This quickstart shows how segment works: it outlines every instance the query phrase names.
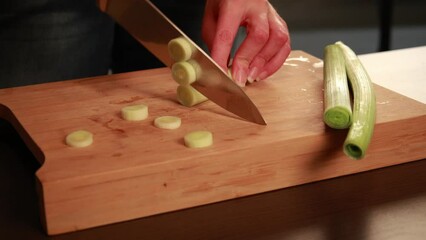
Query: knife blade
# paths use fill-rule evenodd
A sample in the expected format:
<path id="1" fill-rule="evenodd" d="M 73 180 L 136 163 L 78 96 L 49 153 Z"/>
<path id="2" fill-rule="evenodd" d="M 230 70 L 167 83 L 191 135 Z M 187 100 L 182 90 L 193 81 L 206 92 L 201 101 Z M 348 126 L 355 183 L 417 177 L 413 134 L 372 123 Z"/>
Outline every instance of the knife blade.
<path id="1" fill-rule="evenodd" d="M 261 125 L 266 125 L 266 123 L 257 107 L 237 84 L 231 80 L 227 74 L 196 44 L 172 22 L 152 3 L 148 0 L 108 0 L 105 12 L 109 15 L 140 43 L 144 46 L 169 68 L 174 62 L 169 55 L 168 48 L 168 42 L 173 39 L 179 37 L 185 37 L 195 50 L 191 58 L 196 61 L 201 70 L 196 81 L 191 85 L 213 102 L 230 112 L 242 118 Z"/>

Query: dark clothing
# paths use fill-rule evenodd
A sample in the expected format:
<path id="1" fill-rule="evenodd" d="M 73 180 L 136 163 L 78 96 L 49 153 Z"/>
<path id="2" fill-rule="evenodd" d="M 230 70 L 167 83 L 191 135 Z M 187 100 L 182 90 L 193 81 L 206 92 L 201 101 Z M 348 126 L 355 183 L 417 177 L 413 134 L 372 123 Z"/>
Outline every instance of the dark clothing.
<path id="1" fill-rule="evenodd" d="M 9 0 L 0 2 L 0 88 L 87 77 L 107 74 L 109 70 L 116 72 L 124 72 L 164 66 L 160 62 L 101 11 L 97 8 L 95 0 L 23 0 L 13 1 Z M 181 28 L 199 43 L 201 42 L 200 32 L 204 1 L 175 0 L 155 0 L 154 3 Z"/>

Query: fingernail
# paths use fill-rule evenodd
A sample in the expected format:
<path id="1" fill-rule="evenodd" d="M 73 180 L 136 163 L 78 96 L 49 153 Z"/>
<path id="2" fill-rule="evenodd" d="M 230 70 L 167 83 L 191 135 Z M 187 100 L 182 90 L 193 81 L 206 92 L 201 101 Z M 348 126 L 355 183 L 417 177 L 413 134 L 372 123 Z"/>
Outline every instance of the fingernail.
<path id="1" fill-rule="evenodd" d="M 239 70 L 238 70 L 236 75 L 235 78 L 235 82 L 240 86 L 245 86 L 245 84 L 247 77 L 246 71 L 245 71 L 241 69 Z"/>
<path id="2" fill-rule="evenodd" d="M 245 83 L 237 82 L 236 83 L 237 85 L 242 88 L 245 87 Z"/>
<path id="3" fill-rule="evenodd" d="M 268 75 L 268 73 L 267 72 L 263 72 L 261 73 L 260 73 L 256 79 L 256 81 L 259 81 L 265 79 Z"/>
<path id="4" fill-rule="evenodd" d="M 248 81 L 248 82 L 252 83 L 256 78 L 258 74 L 259 70 L 257 67 L 253 67 L 250 71 L 247 79 Z"/>

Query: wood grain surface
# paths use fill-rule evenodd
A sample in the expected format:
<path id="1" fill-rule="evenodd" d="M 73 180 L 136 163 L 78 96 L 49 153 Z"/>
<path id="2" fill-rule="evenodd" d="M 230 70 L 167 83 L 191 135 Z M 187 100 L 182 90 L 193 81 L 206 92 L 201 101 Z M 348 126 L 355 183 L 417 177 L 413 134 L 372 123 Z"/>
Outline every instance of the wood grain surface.
<path id="1" fill-rule="evenodd" d="M 426 158 L 426 105 L 377 86 L 377 122 L 372 143 L 365 159 L 358 161 L 349 160 L 342 152 L 342 145 L 346 132 L 327 129 L 322 121 L 323 100 L 322 81 L 322 69 L 316 65 L 320 60 L 300 51 L 294 51 L 286 63 L 271 79 L 247 86 L 245 90 L 259 108 L 268 124 L 263 126 L 247 122 L 227 112 L 210 101 L 193 108 L 181 107 L 175 99 L 176 83 L 172 80 L 168 69 L 160 69 L 0 90 L 0 116 L 11 122 L 39 161 L 43 164 L 36 174 L 39 184 L 46 230 L 50 234 L 58 234 L 225 200 L 384 167 Z M 183 144 L 182 135 L 193 130 L 208 130 L 213 132 L 215 144 L 205 149 L 188 149 Z M 94 144 L 88 148 L 78 149 L 67 147 L 63 141 L 67 133 L 79 129 L 85 129 L 94 133 Z M 138 103 L 146 103 L 150 109 L 150 116 L 147 120 L 137 123 L 121 120 L 119 113 L 122 107 Z M 173 131 L 158 129 L 151 124 L 154 118 L 162 115 L 174 115 L 182 118 L 182 128 Z"/>

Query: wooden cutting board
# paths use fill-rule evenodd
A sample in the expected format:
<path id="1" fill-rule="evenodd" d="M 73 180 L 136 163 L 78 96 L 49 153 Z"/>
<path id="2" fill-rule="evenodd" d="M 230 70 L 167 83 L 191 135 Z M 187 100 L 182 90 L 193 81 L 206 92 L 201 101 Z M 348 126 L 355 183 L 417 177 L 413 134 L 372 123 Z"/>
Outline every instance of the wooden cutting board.
<path id="1" fill-rule="evenodd" d="M 323 100 L 321 60 L 300 51 L 293 51 L 288 60 L 278 72 L 267 81 L 258 82 L 246 87 L 245 91 L 259 108 L 268 124 L 263 126 L 244 121 L 209 101 L 190 109 L 179 105 L 175 98 L 176 85 L 167 68 L 14 88 L 0 90 L 0 116 L 11 122 L 42 165 L 36 174 L 38 181 L 42 214 L 47 232 L 51 234 L 57 234 L 240 197 L 384 167 L 426 158 L 426 105 L 376 85 L 377 103 L 377 122 L 372 142 L 365 159 L 359 161 L 351 160 L 342 153 L 342 146 L 347 130 L 331 130 L 322 123 Z M 203 149 L 185 148 L 182 137 L 192 130 L 208 130 L 214 133 L 214 146 Z M 125 106 L 142 102 L 149 106 L 150 118 L 141 122 L 128 122 L 120 118 L 120 109 Z M 90 147 L 79 149 L 68 147 L 64 141 L 66 134 L 79 129 L 85 129 L 94 133 L 94 143 Z M 163 115 L 174 115 L 182 118 L 182 127 L 176 130 L 164 130 L 153 127 L 153 118 Z"/>

